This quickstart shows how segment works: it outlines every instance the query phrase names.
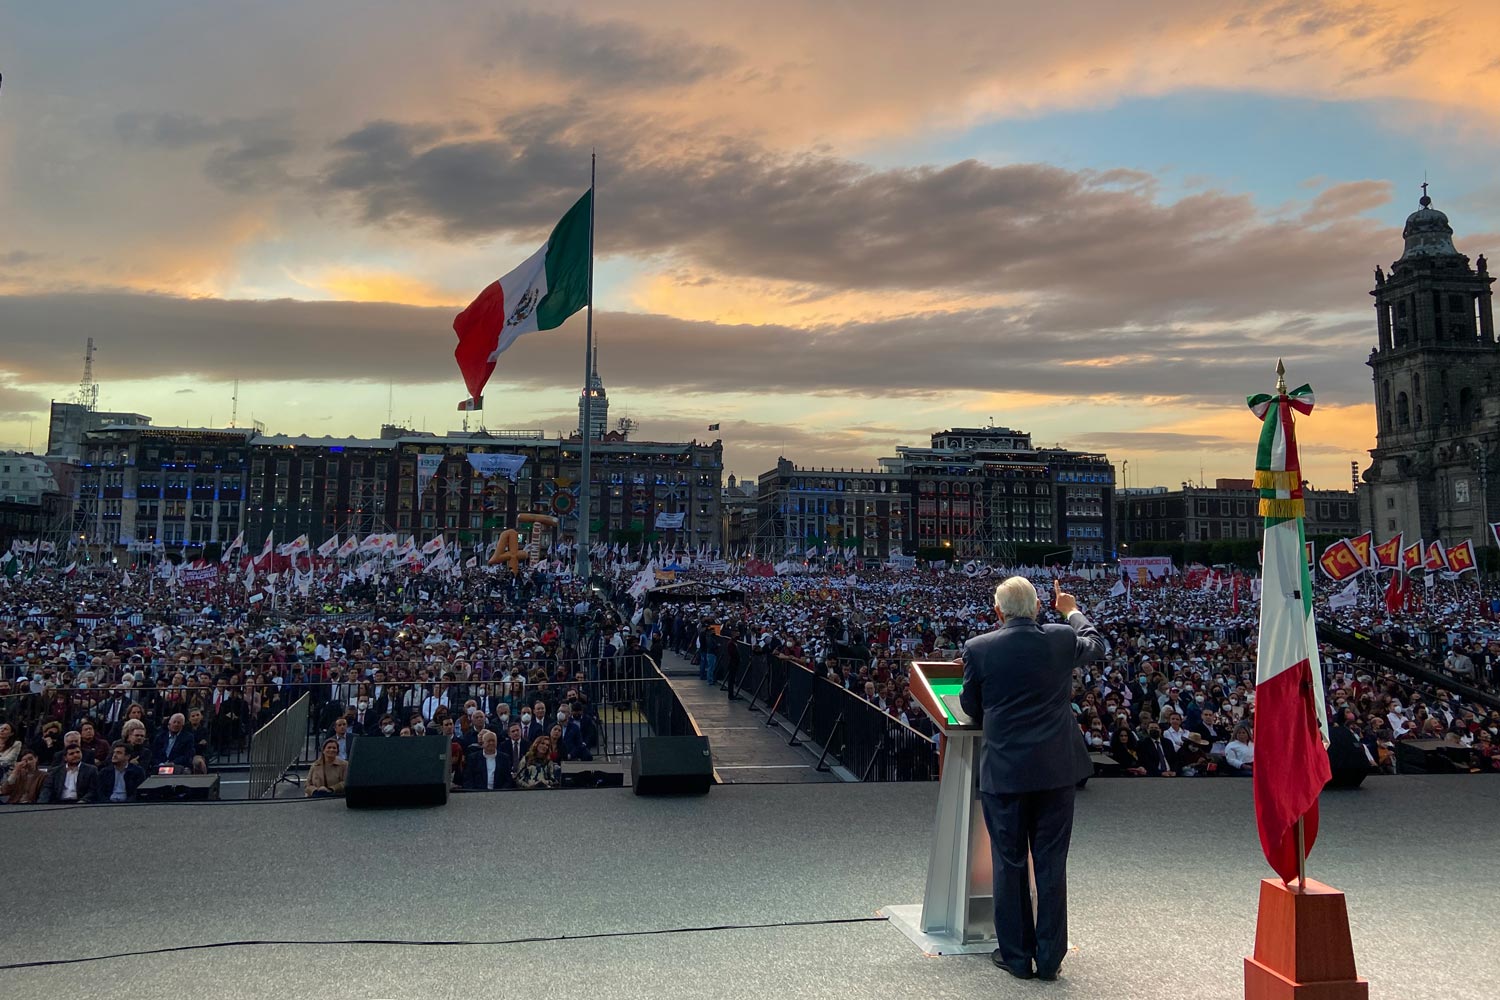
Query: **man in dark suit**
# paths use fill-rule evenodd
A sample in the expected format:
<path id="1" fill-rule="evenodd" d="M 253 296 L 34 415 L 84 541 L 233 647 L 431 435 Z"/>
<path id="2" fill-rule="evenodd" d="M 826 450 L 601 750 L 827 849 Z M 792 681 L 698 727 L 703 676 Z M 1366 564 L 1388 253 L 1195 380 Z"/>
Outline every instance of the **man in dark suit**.
<path id="1" fill-rule="evenodd" d="M 488 730 L 483 730 L 478 750 L 467 755 L 464 767 L 463 788 L 474 790 L 500 790 L 511 786 L 513 782 L 508 755 L 499 751 L 496 735 Z"/>
<path id="2" fill-rule="evenodd" d="M 1148 776 L 1174 777 L 1179 773 L 1178 753 L 1172 743 L 1164 738 L 1159 724 L 1153 722 L 1147 728 L 1146 737 L 1140 745 L 1141 760 Z"/>
<path id="3" fill-rule="evenodd" d="M 94 765 L 84 762 L 82 748 L 76 744 L 70 744 L 65 751 L 63 763 L 52 767 L 46 776 L 41 795 L 40 801 L 46 803 L 84 803 L 93 801 L 99 773 Z"/>
<path id="4" fill-rule="evenodd" d="M 187 772 L 191 772 L 193 768 L 193 759 L 196 752 L 195 734 L 187 728 L 185 716 L 181 713 L 175 713 L 169 718 L 167 726 L 158 732 L 152 747 L 152 758 L 160 765 L 170 764 L 182 768 Z"/>
<path id="5" fill-rule="evenodd" d="M 509 725 L 506 735 L 499 748 L 502 755 L 508 758 L 508 769 L 513 776 L 518 771 L 531 742 L 524 737 L 521 724 L 517 722 Z"/>
<path id="6" fill-rule="evenodd" d="M 1109 645 L 1077 607 L 1076 599 L 1054 582 L 1054 607 L 1069 624 L 1039 625 L 1040 602 L 1032 584 L 1025 577 L 1011 577 L 997 586 L 993 600 L 1000 628 L 970 640 L 965 647 L 961 705 L 970 717 L 984 720 L 980 775 L 981 802 L 992 845 L 997 948 L 991 957 L 995 964 L 1019 978 L 1055 979 L 1067 947 L 1066 862 L 1071 835 L 1076 784 L 1094 770 L 1071 709 L 1074 667 L 1105 656 Z M 1037 900 L 1034 919 L 1027 852 L 1031 855 Z"/>
<path id="7" fill-rule="evenodd" d="M 110 765 L 102 770 L 95 781 L 94 801 L 100 803 L 136 801 L 138 787 L 145 778 L 144 770 L 129 759 L 128 750 L 123 741 L 113 745 Z"/>

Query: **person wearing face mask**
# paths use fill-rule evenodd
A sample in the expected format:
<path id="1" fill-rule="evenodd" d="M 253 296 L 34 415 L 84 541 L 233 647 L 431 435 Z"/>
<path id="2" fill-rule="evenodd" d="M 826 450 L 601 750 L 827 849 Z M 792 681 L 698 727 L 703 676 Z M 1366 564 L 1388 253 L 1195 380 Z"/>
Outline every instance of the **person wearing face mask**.
<path id="1" fill-rule="evenodd" d="M 391 737 L 395 736 L 397 730 L 393 719 L 388 714 L 381 717 L 379 724 L 379 730 L 380 734 L 386 737 Z"/>
<path id="2" fill-rule="evenodd" d="M 1160 725 L 1153 721 L 1146 728 L 1145 739 L 1140 746 L 1141 760 L 1148 776 L 1159 777 L 1176 777 L 1179 769 L 1177 751 L 1170 741 L 1164 738 Z"/>

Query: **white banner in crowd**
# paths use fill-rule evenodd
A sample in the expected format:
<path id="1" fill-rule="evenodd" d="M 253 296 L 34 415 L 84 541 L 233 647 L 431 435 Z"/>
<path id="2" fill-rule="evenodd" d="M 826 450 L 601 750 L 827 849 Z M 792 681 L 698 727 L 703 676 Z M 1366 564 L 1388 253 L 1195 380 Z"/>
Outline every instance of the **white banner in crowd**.
<path id="1" fill-rule="evenodd" d="M 485 477 L 503 475 L 513 481 L 526 461 L 526 455 L 495 453 L 467 453 L 466 458 L 476 472 Z"/>
<path id="2" fill-rule="evenodd" d="M 888 555 L 887 564 L 890 568 L 898 570 L 909 570 L 915 568 L 916 557 L 894 552 Z"/>
<path id="3" fill-rule="evenodd" d="M 1171 556 L 1149 556 L 1147 557 L 1121 557 L 1118 561 L 1121 571 L 1133 580 L 1140 581 L 1143 573 L 1151 579 L 1160 579 L 1170 576 L 1174 571 Z"/>
<path id="4" fill-rule="evenodd" d="M 680 529 L 684 526 L 686 513 L 684 512 L 669 513 L 667 512 L 658 512 L 655 522 L 655 528 L 662 529 Z"/>
<path id="5" fill-rule="evenodd" d="M 417 487 L 418 501 L 420 504 L 427 483 L 440 466 L 445 456 L 441 454 L 419 454 L 417 458 Z"/>
<path id="6" fill-rule="evenodd" d="M 1330 610 L 1339 610 L 1343 608 L 1355 606 L 1359 597 L 1358 581 L 1356 580 L 1339 592 L 1330 596 L 1329 601 Z"/>

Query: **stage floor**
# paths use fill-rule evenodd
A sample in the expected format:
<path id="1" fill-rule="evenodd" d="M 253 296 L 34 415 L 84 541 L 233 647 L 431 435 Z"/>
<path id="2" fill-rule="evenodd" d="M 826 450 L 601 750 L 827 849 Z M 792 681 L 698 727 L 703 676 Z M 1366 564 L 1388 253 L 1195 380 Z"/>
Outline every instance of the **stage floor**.
<path id="1" fill-rule="evenodd" d="M 1057 984 L 1015 981 L 992 967 L 987 956 L 924 958 L 895 927 L 871 918 L 881 905 L 920 901 L 936 785 L 721 785 L 703 798 L 647 799 L 622 790 L 460 796 L 434 811 L 350 812 L 340 802 L 210 803 L 64 809 L 0 808 L 8 918 L 0 923 L 0 964 L 74 958 L 228 941 L 331 942 L 308 947 L 282 943 L 150 954 L 0 972 L 0 994 L 18 997 L 455 998 L 520 995 L 553 998 L 1031 997 L 1046 994 L 1116 1000 L 1241 996 L 1242 959 L 1252 948 L 1257 880 L 1270 873 L 1259 856 L 1248 780 L 1094 781 L 1079 798 L 1070 876 L 1071 937 L 1077 947 Z M 1492 998 L 1500 971 L 1500 783 L 1481 776 L 1405 776 L 1368 781 L 1358 792 L 1324 795 L 1322 834 L 1309 873 L 1347 892 L 1359 967 L 1377 998 Z M 472 945 L 349 944 L 354 939 L 502 942 Z"/>

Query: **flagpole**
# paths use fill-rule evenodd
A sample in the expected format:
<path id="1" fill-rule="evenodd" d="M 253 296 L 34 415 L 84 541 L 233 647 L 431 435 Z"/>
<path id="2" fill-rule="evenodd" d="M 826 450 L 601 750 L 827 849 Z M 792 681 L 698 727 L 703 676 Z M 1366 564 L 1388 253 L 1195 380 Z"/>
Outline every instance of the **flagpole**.
<path id="1" fill-rule="evenodd" d="M 588 313 L 586 322 L 585 369 L 581 435 L 582 440 L 580 501 L 578 507 L 579 526 L 577 536 L 577 574 L 586 585 L 590 576 L 589 554 L 591 503 L 591 441 L 592 399 L 591 386 L 593 341 L 592 336 L 594 245 L 594 219 L 596 154 L 591 152 L 589 223 L 589 252 L 587 276 L 587 297 Z"/>

